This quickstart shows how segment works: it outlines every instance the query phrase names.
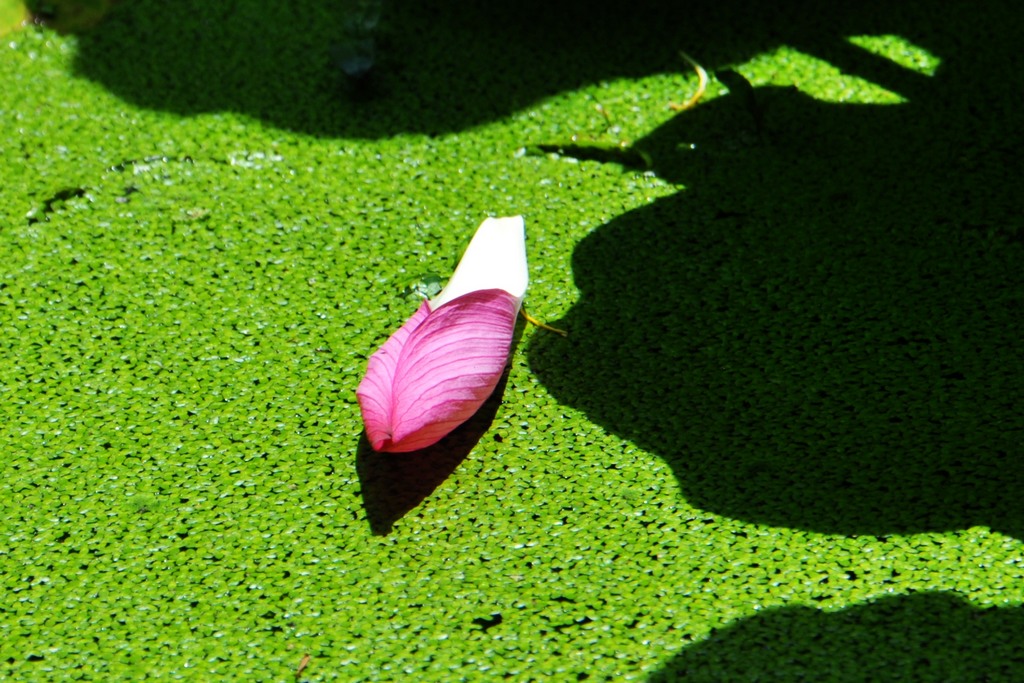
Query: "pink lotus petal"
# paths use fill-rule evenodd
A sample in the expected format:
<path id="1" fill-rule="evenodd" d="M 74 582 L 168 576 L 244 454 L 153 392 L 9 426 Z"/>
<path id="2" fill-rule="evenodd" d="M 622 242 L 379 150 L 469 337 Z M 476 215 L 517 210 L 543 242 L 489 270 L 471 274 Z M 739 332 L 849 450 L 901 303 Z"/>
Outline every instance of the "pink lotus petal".
<path id="1" fill-rule="evenodd" d="M 483 289 L 464 294 L 431 311 L 428 301 L 370 358 L 367 373 L 356 392 L 370 444 L 378 451 L 403 452 L 418 450 L 434 444 L 472 416 L 491 394 L 500 379 L 509 355 L 520 299 L 501 289 Z"/>

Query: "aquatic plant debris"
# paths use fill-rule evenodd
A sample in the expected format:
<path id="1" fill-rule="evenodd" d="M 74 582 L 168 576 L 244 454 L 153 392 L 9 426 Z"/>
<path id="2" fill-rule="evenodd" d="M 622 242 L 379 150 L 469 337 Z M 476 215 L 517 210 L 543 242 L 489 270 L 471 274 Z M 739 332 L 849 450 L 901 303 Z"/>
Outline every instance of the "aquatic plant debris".
<path id="1" fill-rule="evenodd" d="M 708 83 L 708 76 L 706 70 L 696 61 L 684 52 L 679 52 L 680 56 L 693 67 L 698 77 L 698 87 L 695 93 L 691 97 L 681 104 L 669 103 L 669 108 L 678 112 L 687 110 L 693 108 L 700 100 L 706 91 Z"/>
<path id="2" fill-rule="evenodd" d="M 369 360 L 366 374 L 356 391 L 368 439 L 375 450 L 385 452 L 411 452 L 433 445 L 474 414 L 495 389 L 507 361 L 516 322 L 528 282 L 523 218 L 519 216 L 485 220 L 479 227 L 449 283 L 434 299 L 423 301 L 416 312 Z"/>

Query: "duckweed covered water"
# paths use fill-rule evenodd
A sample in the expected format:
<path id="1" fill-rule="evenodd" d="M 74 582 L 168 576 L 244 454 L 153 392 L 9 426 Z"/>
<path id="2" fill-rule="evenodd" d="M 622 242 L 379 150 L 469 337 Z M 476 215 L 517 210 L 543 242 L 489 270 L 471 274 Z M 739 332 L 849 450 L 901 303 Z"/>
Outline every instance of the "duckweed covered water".
<path id="1" fill-rule="evenodd" d="M 9 680 L 289 680 L 309 655 L 299 680 L 860 680 L 1014 680 L 1022 677 L 1022 443 L 1020 165 L 1013 64 L 1020 20 L 1009 2 L 962 14 L 923 3 L 842 12 L 790 2 L 757 11 L 727 3 L 710 14 L 665 4 L 511 3 L 384 5 L 367 80 L 353 83 L 331 56 L 345 25 L 344 5 L 241 3 L 220 7 L 140 1 L 120 5 L 94 32 L 69 37 L 33 27 L 7 36 L 0 51 L 2 304 L 0 535 L 0 666 Z M 366 449 L 354 394 L 368 355 L 416 308 L 407 289 L 428 274 L 448 275 L 460 248 L 484 215 L 527 216 L 531 314 L 570 332 L 568 337 L 524 329 L 502 395 L 449 441 L 421 456 L 379 457 Z M 517 151 L 576 135 L 611 145 L 627 139 L 651 156 L 652 171 Z M 753 84 L 753 106 L 714 80 L 702 105 L 675 116 L 666 104 L 683 100 L 697 84 L 679 49 L 713 70 L 731 69 Z"/>

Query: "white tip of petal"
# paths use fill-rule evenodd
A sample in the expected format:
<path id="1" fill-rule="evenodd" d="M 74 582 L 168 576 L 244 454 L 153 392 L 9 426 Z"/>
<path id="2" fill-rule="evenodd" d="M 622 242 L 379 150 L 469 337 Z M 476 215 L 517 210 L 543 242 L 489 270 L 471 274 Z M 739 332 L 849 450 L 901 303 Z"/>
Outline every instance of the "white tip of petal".
<path id="1" fill-rule="evenodd" d="M 528 273 L 525 246 L 525 230 L 522 216 L 497 218 L 488 218 L 480 225 L 447 285 L 436 297 L 429 302 L 431 310 L 435 310 L 444 304 L 470 292 L 489 289 L 500 289 L 509 293 L 521 303 L 528 284 Z"/>

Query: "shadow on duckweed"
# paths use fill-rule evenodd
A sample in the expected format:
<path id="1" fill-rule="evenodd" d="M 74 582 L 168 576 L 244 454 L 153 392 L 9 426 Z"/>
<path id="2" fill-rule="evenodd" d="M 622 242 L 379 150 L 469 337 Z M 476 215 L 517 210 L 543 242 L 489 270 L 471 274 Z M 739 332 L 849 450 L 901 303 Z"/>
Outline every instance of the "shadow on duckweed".
<path id="1" fill-rule="evenodd" d="M 409 3 L 383 1 L 382 12 L 353 35 L 366 2 L 309 0 L 281 3 L 241 0 L 229 3 L 134 1 L 120 3 L 99 28 L 79 36 L 75 71 L 137 106 L 189 115 L 221 111 L 242 112 L 284 129 L 327 136 L 374 138 L 406 133 L 445 134 L 494 121 L 550 97 L 614 79 L 636 79 L 659 73 L 681 74 L 690 70 L 677 54 L 680 49 L 694 53 L 709 67 L 739 63 L 785 44 L 830 60 L 863 62 L 866 58 L 843 37 L 873 32 L 904 33 L 920 20 L 912 10 L 878 2 L 841 10 L 805 0 L 760 4 L 727 1 L 708 6 L 658 0 L 640 0 L 628 4 L 606 0 L 533 0 L 482 2 L 439 0 Z M 925 1 L 923 12 L 942 13 L 945 4 Z M 901 79 L 896 69 L 885 73 Z M 520 140 L 514 146 L 538 141 Z"/>
<path id="2" fill-rule="evenodd" d="M 742 97 L 725 96 L 674 118 L 637 144 L 650 153 L 659 174 L 688 189 L 620 216 L 581 240 L 571 262 L 580 299 L 558 325 L 573 331 L 569 339 L 538 335 L 529 346 L 530 366 L 558 400 L 584 410 L 590 419 L 670 462 L 684 496 L 696 507 L 752 522 L 843 534 L 888 534 L 961 529 L 981 524 L 1024 540 L 1024 359 L 1024 233 L 1019 206 L 1024 192 L 1024 151 L 1015 114 L 1017 85 L 976 77 L 1012 60 L 1017 51 L 1014 24 L 990 31 L 971 26 L 967 18 L 952 16 L 908 36 L 944 60 L 934 78 L 907 72 L 898 78 L 867 63 L 859 76 L 894 87 L 910 101 L 890 107 L 823 103 L 790 88 L 757 88 L 754 95 L 764 120 L 761 130 Z"/>
<path id="3" fill-rule="evenodd" d="M 953 593 L 932 592 L 879 598 L 871 602 L 832 612 L 806 607 L 772 608 L 718 630 L 705 640 L 687 647 L 650 679 L 650 683 L 744 681 L 783 682 L 800 681 L 827 681 L 841 683 L 857 681 L 908 681 L 946 683 L 956 681 L 1024 681 L 1024 609 L 1017 607 L 975 607 Z"/>
<path id="4" fill-rule="evenodd" d="M 639 76 L 668 68 L 681 71 L 669 25 L 681 25 L 682 10 L 647 0 L 647 9 L 675 20 L 647 23 L 634 12 L 631 18 L 613 3 L 554 2 L 471 3 L 436 0 L 414 3 L 384 2 L 380 18 L 353 35 L 354 2 L 311 0 L 283 3 L 246 1 L 214 4 L 191 2 L 169 4 L 150 0 L 133 0 L 118 7 L 99 29 L 81 35 L 75 63 L 77 72 L 138 106 L 188 115 L 230 110 L 253 116 L 285 129 L 328 136 L 381 137 L 407 132 L 442 134 L 496 120 L 539 99 L 604 78 Z M 563 68 L 551 69 L 552 60 L 563 62 Z M 617 40 L 625 50 L 608 50 Z"/>

